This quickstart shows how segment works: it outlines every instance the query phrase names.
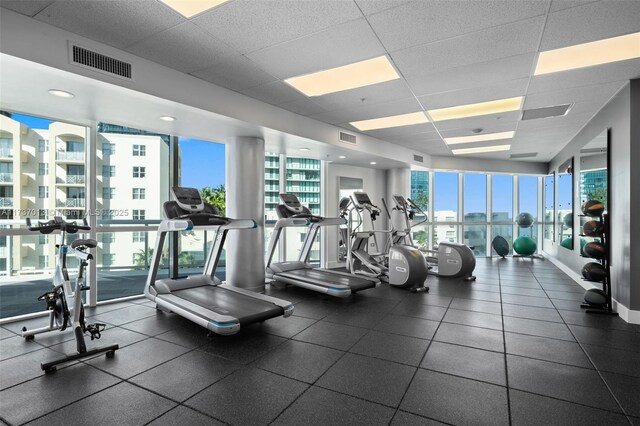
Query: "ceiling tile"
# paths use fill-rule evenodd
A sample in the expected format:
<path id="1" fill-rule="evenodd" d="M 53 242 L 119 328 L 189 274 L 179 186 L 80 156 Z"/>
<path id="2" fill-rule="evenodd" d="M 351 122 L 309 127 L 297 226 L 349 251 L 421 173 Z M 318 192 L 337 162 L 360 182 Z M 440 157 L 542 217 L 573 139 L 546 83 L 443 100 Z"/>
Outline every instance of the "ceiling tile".
<path id="1" fill-rule="evenodd" d="M 561 91 L 568 88 L 586 86 L 634 79 L 640 77 L 640 59 L 636 59 L 572 70 L 537 76 L 533 76 L 529 86 L 528 93 L 534 93 L 554 91 Z"/>
<path id="2" fill-rule="evenodd" d="M 504 25 L 444 40 L 396 51 L 391 55 L 394 62 L 404 76 L 417 76 L 441 72 L 445 70 L 467 65 L 474 64 L 536 51 L 545 20 L 543 15 L 532 19 Z"/>
<path id="3" fill-rule="evenodd" d="M 32 17 L 41 11 L 54 2 L 52 1 L 26 0 L 16 1 L 0 0 L 0 7 L 12 10 L 19 13 L 27 16 Z"/>
<path id="4" fill-rule="evenodd" d="M 413 92 L 418 96 L 463 89 L 483 87 L 489 85 L 495 85 L 506 81 L 520 79 L 530 75 L 536 54 L 529 53 L 506 58 L 460 67 L 433 74 L 418 74 L 405 76 Z"/>
<path id="5" fill-rule="evenodd" d="M 562 90 L 528 94 L 525 99 L 524 109 L 538 108 L 548 106 L 589 101 L 594 101 L 598 102 L 607 101 L 625 85 L 627 81 L 620 81 L 604 84 L 569 88 Z"/>
<path id="6" fill-rule="evenodd" d="M 491 133 L 514 130 L 516 129 L 516 124 L 520 116 L 520 111 L 512 111 L 510 112 L 458 119 L 441 121 L 434 123 L 437 129 L 442 133 L 451 136 L 451 131 L 455 131 L 455 136 L 464 136 L 473 134 L 471 131 L 479 128 L 484 129 L 482 133 Z"/>
<path id="7" fill-rule="evenodd" d="M 276 81 L 274 82 L 257 86 L 247 89 L 241 91 L 241 93 L 253 98 L 275 105 L 283 104 L 291 102 L 308 100 L 308 98 L 286 84 L 280 81 Z"/>
<path id="8" fill-rule="evenodd" d="M 570 112 L 567 116 L 557 117 L 551 117 L 543 119 L 519 121 L 516 137 L 522 136 L 523 132 L 531 132 L 539 130 L 549 129 L 561 127 L 568 127 L 575 128 L 575 126 L 582 127 L 593 115 L 592 113 L 582 114 L 573 114 Z"/>
<path id="9" fill-rule="evenodd" d="M 409 98 L 413 95 L 402 78 L 390 81 L 381 83 L 344 91 L 338 92 L 312 98 L 315 102 L 327 110 L 354 108 L 362 107 L 366 102 L 372 104 Z M 370 118 L 378 118 L 376 117 L 367 117 Z"/>
<path id="10" fill-rule="evenodd" d="M 612 37 L 640 31 L 640 1 L 613 0 L 596 2 L 550 14 L 548 17 L 541 43 L 540 50 L 543 51 Z"/>
<path id="11" fill-rule="evenodd" d="M 309 116 L 320 113 L 324 110 L 310 99 L 304 99 L 306 100 L 301 100 L 279 104 L 278 106 L 291 112 L 305 116 Z"/>
<path id="12" fill-rule="evenodd" d="M 57 1 L 35 16 L 36 19 L 79 35 L 119 48 L 123 48 L 161 31 L 186 21 L 183 17 L 156 0 L 139 0 L 135 1 L 125 0 L 97 1 L 77 0 L 75 1 Z"/>
<path id="13" fill-rule="evenodd" d="M 414 112 L 422 110 L 420 105 L 414 97 L 394 101 L 371 104 L 367 102 L 363 103 L 360 107 L 357 107 L 327 111 L 319 114 L 313 115 L 312 118 L 332 124 L 357 121 L 373 118 L 383 117 Z"/>
<path id="14" fill-rule="evenodd" d="M 384 140 L 398 136 L 403 136 L 421 134 L 429 132 L 435 132 L 435 129 L 431 123 L 422 123 L 413 125 L 390 128 L 373 130 L 362 132 L 374 137 L 379 138 Z M 347 127 L 349 127 L 354 131 L 359 131 L 351 126 L 347 124 Z"/>
<path id="15" fill-rule="evenodd" d="M 411 2 L 411 0 L 354 0 L 359 7 L 365 16 L 371 15 L 379 12 L 406 4 Z"/>
<path id="16" fill-rule="evenodd" d="M 552 0 L 550 9 L 550 13 L 556 12 L 562 10 L 567 9 L 578 6 L 582 6 L 595 1 L 593 0 Z"/>
<path id="17" fill-rule="evenodd" d="M 250 60 L 241 55 L 236 54 L 223 62 L 212 67 L 200 70 L 191 74 L 204 80 L 227 88 L 235 91 L 239 91 L 272 82 L 277 81 L 277 79 L 267 73 Z"/>
<path id="18" fill-rule="evenodd" d="M 340 24 L 323 31 L 253 52 L 247 55 L 264 69 L 274 75 L 282 79 L 336 67 L 382 55 L 386 52 L 366 21 L 364 18 Z"/>
<path id="19" fill-rule="evenodd" d="M 413 46 L 453 37 L 483 29 L 521 20 L 528 18 L 545 14 L 547 9 L 548 1 L 533 0 L 527 1 L 498 0 L 490 1 L 467 1 L 432 0 L 428 1 L 416 1 L 375 14 L 369 17 L 370 23 L 386 48 L 391 52 Z"/>
<path id="20" fill-rule="evenodd" d="M 515 80 L 507 81 L 498 84 L 479 87 L 461 90 L 455 90 L 447 92 L 431 94 L 418 97 L 418 99 L 425 109 L 429 110 L 461 105 L 504 99 L 525 95 L 529 77 Z"/>
<path id="21" fill-rule="evenodd" d="M 305 1 L 251 0 L 236 0 L 224 4 L 193 19 L 192 21 L 239 51 L 244 54 L 310 34 L 338 24 L 360 18 L 362 14 L 354 2 L 350 1 L 322 0 Z"/>
<path id="22" fill-rule="evenodd" d="M 127 48 L 129 52 L 186 73 L 190 73 L 228 60 L 238 55 L 233 49 L 206 33 L 198 27 L 190 22 L 189 21 L 154 35 Z"/>

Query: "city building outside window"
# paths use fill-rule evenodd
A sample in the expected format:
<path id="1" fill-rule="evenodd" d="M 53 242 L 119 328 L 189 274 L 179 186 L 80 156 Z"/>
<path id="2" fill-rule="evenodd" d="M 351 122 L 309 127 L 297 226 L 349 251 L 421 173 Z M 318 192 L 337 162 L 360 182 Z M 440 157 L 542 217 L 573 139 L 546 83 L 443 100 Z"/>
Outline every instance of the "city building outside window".
<path id="1" fill-rule="evenodd" d="M 103 165 L 102 168 L 102 176 L 105 177 L 114 177 L 115 175 L 116 170 L 115 169 L 116 166 L 107 165 Z"/>
<path id="2" fill-rule="evenodd" d="M 43 176 L 47 176 L 49 171 L 49 164 L 47 163 L 39 163 L 38 170 L 38 175 Z"/>
<path id="3" fill-rule="evenodd" d="M 109 187 L 103 187 L 102 190 L 102 195 L 103 199 L 113 199 L 115 196 L 115 188 Z"/>
<path id="4" fill-rule="evenodd" d="M 104 156 L 111 155 L 115 155 L 115 144 L 113 143 L 102 143 L 102 152 Z"/>
<path id="5" fill-rule="evenodd" d="M 49 141 L 46 139 L 39 139 L 38 142 L 38 152 L 48 152 L 49 148 Z"/>
<path id="6" fill-rule="evenodd" d="M 146 174 L 146 167 L 134 166 L 133 169 L 133 177 L 136 178 L 144 178 Z"/>
<path id="7" fill-rule="evenodd" d="M 144 145 L 140 145 L 134 144 L 133 147 L 133 156 L 146 156 L 146 146 Z"/>
<path id="8" fill-rule="evenodd" d="M 133 218 L 133 220 L 145 220 L 145 210 L 140 210 L 134 209 L 132 214 Z"/>
<path id="9" fill-rule="evenodd" d="M 135 199 L 145 199 L 145 189 L 143 188 L 133 188 L 132 191 L 132 198 Z"/>
<path id="10" fill-rule="evenodd" d="M 48 186 L 39 186 L 38 189 L 38 194 L 39 198 L 44 199 L 48 198 L 48 194 L 49 194 L 48 190 L 49 190 Z"/>

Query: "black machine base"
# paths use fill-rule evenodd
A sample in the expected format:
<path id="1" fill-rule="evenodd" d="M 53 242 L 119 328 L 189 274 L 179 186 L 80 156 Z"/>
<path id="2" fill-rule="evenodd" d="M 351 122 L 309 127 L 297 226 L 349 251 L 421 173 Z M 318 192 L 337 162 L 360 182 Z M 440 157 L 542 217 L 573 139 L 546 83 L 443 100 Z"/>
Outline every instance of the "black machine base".
<path id="1" fill-rule="evenodd" d="M 82 359 L 91 356 L 101 354 L 105 352 L 107 357 L 113 357 L 115 352 L 115 351 L 119 349 L 119 345 L 115 344 L 107 347 L 99 348 L 94 349 L 83 352 L 65 356 L 56 360 L 41 364 L 42 370 L 46 372 L 52 372 L 56 370 L 56 366 L 65 363 L 72 361 Z"/>
<path id="2" fill-rule="evenodd" d="M 593 305 L 587 304 L 581 304 L 580 307 L 587 310 L 585 311 L 588 313 L 599 314 L 603 315 L 618 316 L 618 313 L 607 308 L 603 307 L 604 308 L 599 308 Z"/>

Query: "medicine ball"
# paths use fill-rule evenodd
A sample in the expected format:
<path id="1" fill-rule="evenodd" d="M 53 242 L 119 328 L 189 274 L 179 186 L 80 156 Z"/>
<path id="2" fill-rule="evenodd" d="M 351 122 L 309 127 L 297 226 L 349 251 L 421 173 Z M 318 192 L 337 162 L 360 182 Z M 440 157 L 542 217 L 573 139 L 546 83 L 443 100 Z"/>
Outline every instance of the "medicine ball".
<path id="1" fill-rule="evenodd" d="M 595 242 L 590 242 L 585 245 L 583 249 L 584 255 L 587 257 L 596 259 L 600 260 L 606 258 L 606 248 L 603 244 L 593 241 Z"/>
<path id="2" fill-rule="evenodd" d="M 583 226 L 583 233 L 585 236 L 596 237 L 601 237 L 603 233 L 604 229 L 603 225 L 600 221 L 587 221 Z"/>
<path id="3" fill-rule="evenodd" d="M 493 239 L 492 244 L 492 246 L 498 255 L 504 258 L 509 252 L 509 244 L 507 240 L 501 236 L 497 236 Z"/>
<path id="4" fill-rule="evenodd" d="M 584 215 L 592 217 L 597 217 L 601 216 L 605 209 L 604 205 L 601 201 L 597 200 L 587 200 L 582 205 L 582 211 Z"/>
<path id="5" fill-rule="evenodd" d="M 581 271 L 583 276 L 586 280 L 596 282 L 603 282 L 606 276 L 606 271 L 604 267 L 600 263 L 594 262 L 589 263 L 585 264 Z"/>
<path id="6" fill-rule="evenodd" d="M 521 213 L 517 216 L 516 221 L 517 225 L 522 228 L 528 228 L 532 226 L 534 222 L 534 218 L 533 217 L 530 213 L 524 212 L 522 213 Z"/>
<path id="7" fill-rule="evenodd" d="M 584 246 L 589 242 L 586 239 L 582 238 L 580 238 L 580 254 L 581 256 L 585 256 L 584 253 Z"/>
<path id="8" fill-rule="evenodd" d="M 599 306 L 604 306 L 607 302 L 607 295 L 603 290 L 599 289 L 590 289 L 585 292 L 584 297 L 585 302 L 590 305 Z"/>

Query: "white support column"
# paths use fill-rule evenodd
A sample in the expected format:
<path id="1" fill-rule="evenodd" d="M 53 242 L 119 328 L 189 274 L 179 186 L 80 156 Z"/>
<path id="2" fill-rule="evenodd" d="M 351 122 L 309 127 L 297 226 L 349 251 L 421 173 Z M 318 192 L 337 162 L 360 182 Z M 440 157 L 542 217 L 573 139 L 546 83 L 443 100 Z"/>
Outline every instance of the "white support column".
<path id="1" fill-rule="evenodd" d="M 257 292 L 263 292 L 265 280 L 264 249 L 264 140 L 252 137 L 236 137 L 227 146 L 226 166 L 227 174 L 226 178 L 227 216 L 234 218 L 252 219 L 256 221 L 257 229 L 229 231 L 226 246 L 226 279 L 229 284 Z"/>
<path id="2" fill-rule="evenodd" d="M 406 197 L 410 196 L 411 180 L 411 172 L 410 168 L 395 168 L 387 170 L 387 189 L 386 202 L 390 212 L 393 207 L 393 195 L 396 194 Z M 399 217 L 393 217 L 393 229 L 402 229 L 405 227 L 404 220 Z M 385 237 L 381 234 L 377 234 L 375 239 L 379 242 Z M 387 223 L 387 230 L 391 227 L 392 223 Z M 384 208 L 381 204 L 379 207 L 382 209 Z M 383 211 L 383 217 L 384 215 L 386 220 L 386 215 Z M 379 244 L 379 247 L 384 246 Z"/>
<path id="3" fill-rule="evenodd" d="M 87 135 L 85 148 L 87 152 L 85 172 L 86 186 L 86 199 L 88 203 L 87 207 L 90 213 L 87 217 L 88 225 L 92 228 L 87 238 L 97 239 L 97 218 L 96 214 L 97 210 L 97 149 L 98 134 L 97 129 L 97 122 L 93 121 L 87 128 L 86 135 Z M 95 259 L 90 262 L 86 272 L 89 285 L 89 292 L 85 302 L 90 306 L 95 306 L 97 303 L 98 284 L 97 279 L 97 249 L 90 249 Z"/>

